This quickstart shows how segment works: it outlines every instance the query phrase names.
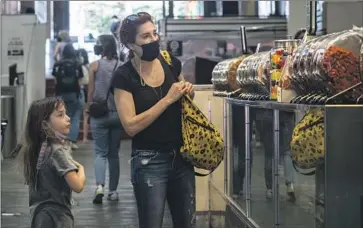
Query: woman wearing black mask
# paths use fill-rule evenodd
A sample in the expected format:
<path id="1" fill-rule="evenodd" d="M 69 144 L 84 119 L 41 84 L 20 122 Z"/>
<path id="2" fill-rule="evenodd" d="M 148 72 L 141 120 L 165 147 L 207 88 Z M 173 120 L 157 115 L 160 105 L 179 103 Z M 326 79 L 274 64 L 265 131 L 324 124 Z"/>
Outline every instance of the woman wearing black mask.
<path id="1" fill-rule="evenodd" d="M 107 35 L 100 35 L 94 48 L 95 55 L 100 55 L 102 58 L 90 64 L 89 71 L 88 96 L 87 101 L 89 105 L 90 125 L 93 140 L 95 155 L 95 164 L 96 188 L 93 203 L 97 204 L 101 204 L 103 201 L 105 181 L 106 181 L 106 166 L 108 163 L 109 175 L 109 191 L 107 199 L 111 201 L 116 201 L 119 199 L 117 191 L 120 173 L 119 155 L 120 143 L 122 134 L 122 130 L 116 109 L 116 105 L 109 92 L 109 88 L 114 70 L 118 67 L 119 62 L 117 58 L 116 45 L 115 38 L 111 35 L 105 34 Z M 108 113 L 98 117 L 95 112 L 100 109 L 94 104 L 107 102 Z"/>
<path id="2" fill-rule="evenodd" d="M 181 75 L 181 62 L 173 56 L 171 68 L 160 55 L 159 38 L 155 26 L 150 15 L 146 13 L 139 13 L 127 17 L 122 23 L 120 31 L 120 42 L 130 49 L 130 60 L 118 68 L 114 75 L 112 83 L 117 110 L 124 129 L 132 138 L 131 178 L 137 203 L 140 228 L 162 228 L 165 200 L 167 200 L 172 216 L 174 228 L 188 228 L 195 227 L 195 180 L 193 167 L 182 159 L 179 153 L 179 149 L 181 145 L 181 109 L 180 98 L 185 94 L 193 95 L 193 88 L 191 84 L 184 81 Z"/>

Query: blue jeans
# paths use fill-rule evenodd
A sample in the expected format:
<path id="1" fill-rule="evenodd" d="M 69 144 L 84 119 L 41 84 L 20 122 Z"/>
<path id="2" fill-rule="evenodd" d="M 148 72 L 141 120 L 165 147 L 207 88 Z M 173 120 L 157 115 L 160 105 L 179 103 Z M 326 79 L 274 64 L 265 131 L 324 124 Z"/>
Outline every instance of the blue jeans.
<path id="1" fill-rule="evenodd" d="M 265 152 L 265 181 L 267 189 L 272 189 L 273 169 L 274 146 L 273 137 L 274 139 L 273 118 L 273 113 L 271 110 L 259 111 L 260 111 L 258 120 L 256 122 L 256 127 L 261 137 L 261 141 L 264 146 Z M 279 155 L 283 158 L 284 174 L 285 180 L 285 184 L 295 183 L 295 172 L 291 158 L 290 145 L 291 138 L 295 124 L 295 120 L 294 113 L 280 112 L 280 151 Z"/>
<path id="2" fill-rule="evenodd" d="M 188 163 L 183 160 L 178 151 L 174 150 L 160 152 L 155 150 L 133 150 L 131 162 L 131 179 L 133 186 L 138 209 L 139 225 L 140 228 L 161 228 L 164 214 L 165 200 L 168 202 L 172 217 L 174 228 L 195 228 L 195 183 L 194 168 Z"/>
<path id="3" fill-rule="evenodd" d="M 104 117 L 100 118 L 91 118 L 90 122 L 90 126 L 92 134 L 95 154 L 95 162 L 94 166 L 95 170 L 96 184 L 99 185 L 105 185 L 106 165 L 108 161 L 109 171 L 109 191 L 116 191 L 118 185 L 120 173 L 119 154 L 121 139 L 122 130 L 118 115 L 116 111 L 110 111 L 108 115 Z"/>
<path id="4" fill-rule="evenodd" d="M 78 139 L 79 134 L 81 117 L 82 111 L 82 104 L 81 100 L 83 95 L 83 100 L 84 98 L 84 93 L 82 96 L 82 93 L 77 96 L 77 93 L 66 93 L 58 95 L 64 100 L 66 108 L 66 113 L 70 118 L 71 123 L 70 132 L 68 136 L 69 140 L 75 143 Z"/>

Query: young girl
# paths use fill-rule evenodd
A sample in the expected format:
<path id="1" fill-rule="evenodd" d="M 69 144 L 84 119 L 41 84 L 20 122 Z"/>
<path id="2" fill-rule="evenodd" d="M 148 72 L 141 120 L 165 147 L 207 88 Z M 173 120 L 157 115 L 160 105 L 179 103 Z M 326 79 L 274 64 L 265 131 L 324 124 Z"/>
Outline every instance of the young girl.
<path id="1" fill-rule="evenodd" d="M 26 183 L 29 187 L 29 202 L 31 217 L 31 228 L 74 228 L 74 219 L 71 210 L 71 196 L 72 190 L 79 193 L 83 190 L 85 183 L 85 178 L 84 167 L 80 164 L 72 159 L 71 152 L 71 146 L 67 138 L 70 131 L 70 119 L 66 114 L 64 102 L 59 97 L 50 97 L 33 102 L 28 112 L 24 141 L 19 154 Z"/>

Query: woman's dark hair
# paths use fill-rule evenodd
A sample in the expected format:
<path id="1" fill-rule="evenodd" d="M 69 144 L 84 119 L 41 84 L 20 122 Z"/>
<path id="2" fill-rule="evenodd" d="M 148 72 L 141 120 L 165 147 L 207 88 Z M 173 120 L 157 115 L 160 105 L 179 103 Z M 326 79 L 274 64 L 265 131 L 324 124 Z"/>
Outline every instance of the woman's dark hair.
<path id="1" fill-rule="evenodd" d="M 63 58 L 68 59 L 73 59 L 77 57 L 77 54 L 75 49 L 74 48 L 72 44 L 66 44 L 63 50 L 63 54 L 62 52 Z"/>
<path id="2" fill-rule="evenodd" d="M 117 48 L 116 41 L 113 35 L 105 34 L 104 35 L 100 35 L 97 40 L 97 44 L 101 46 L 102 46 L 102 54 L 101 52 L 102 57 L 106 57 L 109 59 L 116 59 L 118 58 L 117 53 Z"/>
<path id="3" fill-rule="evenodd" d="M 23 170 L 23 174 L 25 179 L 25 183 L 31 186 L 35 184 L 36 178 L 37 173 L 36 168 L 38 158 L 42 143 L 46 140 L 46 134 L 43 128 L 44 126 L 44 121 L 49 121 L 51 114 L 62 105 L 65 105 L 62 99 L 58 97 L 48 97 L 43 99 L 35 101 L 32 103 L 28 111 L 27 120 L 25 128 L 24 137 L 19 146 L 19 152 L 18 156 L 20 164 Z"/>
<path id="4" fill-rule="evenodd" d="M 120 42 L 125 46 L 130 43 L 134 43 L 137 35 L 139 26 L 140 26 L 147 22 L 151 22 L 153 23 L 152 17 L 147 13 L 138 13 L 138 14 L 127 16 L 122 22 L 122 24 L 120 30 L 119 39 L 120 37 Z"/>
<path id="5" fill-rule="evenodd" d="M 87 51 L 84 49 L 79 49 L 77 52 L 77 57 L 82 57 L 83 59 L 82 65 L 83 63 L 83 65 L 87 65 L 89 64 L 89 60 Z"/>

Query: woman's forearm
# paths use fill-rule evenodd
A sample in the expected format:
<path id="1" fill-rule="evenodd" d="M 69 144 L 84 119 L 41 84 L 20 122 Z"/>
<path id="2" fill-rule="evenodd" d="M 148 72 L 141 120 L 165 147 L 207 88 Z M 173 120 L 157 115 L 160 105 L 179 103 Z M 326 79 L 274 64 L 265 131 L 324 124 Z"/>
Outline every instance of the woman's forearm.
<path id="1" fill-rule="evenodd" d="M 172 102 L 167 99 L 168 98 L 163 98 L 157 103 L 152 107 L 146 111 L 140 114 L 134 116 L 129 119 L 122 120 L 122 117 L 121 119 L 124 128 L 127 133 L 131 136 L 133 136 L 140 132 L 146 128 L 156 120 L 168 107 Z M 119 113 L 124 107 L 117 107 Z"/>
<path id="2" fill-rule="evenodd" d="M 88 86 L 87 101 L 87 103 L 91 103 L 93 102 L 93 98 L 94 86 L 90 84 Z"/>

